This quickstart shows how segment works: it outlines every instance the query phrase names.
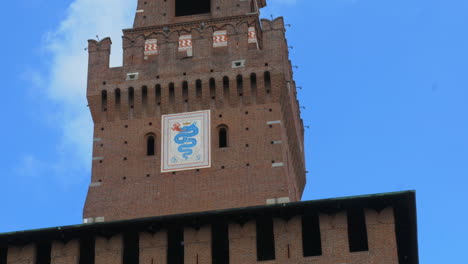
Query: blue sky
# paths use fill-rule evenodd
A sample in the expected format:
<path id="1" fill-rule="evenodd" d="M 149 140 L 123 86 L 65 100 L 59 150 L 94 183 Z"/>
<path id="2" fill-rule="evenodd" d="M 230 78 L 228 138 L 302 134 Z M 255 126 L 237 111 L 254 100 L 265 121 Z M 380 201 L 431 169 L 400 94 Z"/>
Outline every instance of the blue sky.
<path id="1" fill-rule="evenodd" d="M 269 0 L 270 6 L 262 11 L 265 17 L 284 15 L 291 27 L 287 29 L 292 60 L 299 68 L 295 70 L 295 80 L 303 89 L 299 91 L 300 102 L 305 108 L 302 113 L 306 126 L 308 183 L 304 200 L 412 189 L 417 189 L 421 263 L 460 263 L 466 244 L 468 232 L 466 203 L 468 196 L 468 105 L 468 0 Z M 0 232 L 80 223 L 82 209 L 90 176 L 92 125 L 85 98 L 87 54 L 84 50 L 88 38 L 111 36 L 114 42 L 112 65 L 118 65 L 121 60 L 120 42 L 121 28 L 130 28 L 137 0 L 17 0 L 4 2 L 0 19 L 5 28 L 0 46 L 2 51 L 1 69 L 4 97 L 0 113 L 2 119 L 0 164 L 2 179 L 0 190 L 1 209 Z"/>

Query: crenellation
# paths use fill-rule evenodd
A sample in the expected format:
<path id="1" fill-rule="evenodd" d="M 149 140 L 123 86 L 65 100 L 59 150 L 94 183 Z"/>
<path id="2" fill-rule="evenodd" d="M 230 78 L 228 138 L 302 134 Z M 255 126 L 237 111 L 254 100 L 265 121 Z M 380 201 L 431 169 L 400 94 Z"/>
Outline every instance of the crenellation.
<path id="1" fill-rule="evenodd" d="M 252 264 L 257 263 L 256 250 L 255 221 L 250 221 L 242 225 L 235 223 L 230 223 L 229 226 L 230 255 L 230 263 L 237 263 Z M 232 252 L 236 252 L 235 254 Z"/>
<path id="2" fill-rule="evenodd" d="M 122 235 L 118 235 L 110 237 L 96 237 L 95 247 L 95 264 L 122 264 L 123 250 L 123 244 Z"/>
<path id="3" fill-rule="evenodd" d="M 167 231 L 160 231 L 153 234 L 149 233 L 140 233 L 140 263 L 144 264 L 148 264 L 167 263 Z"/>
<path id="4" fill-rule="evenodd" d="M 51 264 L 78 264 L 80 252 L 79 245 L 80 244 L 78 240 L 72 240 L 74 241 L 63 242 L 59 241 L 55 241 L 52 243 L 51 256 Z"/>
<path id="5" fill-rule="evenodd" d="M 304 221 L 303 213 L 285 214 L 280 217 L 272 216 L 273 221 L 274 251 L 275 259 L 264 263 L 304 264 L 313 263 L 344 263 L 348 262 L 370 264 L 374 263 L 393 264 L 399 263 L 398 259 L 394 220 L 393 207 L 387 207 L 383 210 L 365 209 L 366 226 L 369 244 L 369 249 L 361 252 L 350 252 L 348 244 L 348 227 L 346 210 L 324 213 L 317 211 L 319 223 L 322 254 L 309 257 L 305 257 L 302 241 L 304 237 L 302 227 L 311 223 Z M 104 232 L 105 236 L 96 235 L 94 248 L 95 264 L 116 264 L 123 263 L 123 252 L 125 251 L 124 234 L 130 235 L 135 231 L 138 235 L 138 253 L 139 263 L 145 264 L 158 263 L 167 264 L 168 240 L 168 229 L 174 228 L 174 223 L 154 222 L 149 221 L 146 228 L 124 230 L 114 229 Z M 230 263 L 260 263 L 257 259 L 257 247 L 258 231 L 256 227 L 256 220 L 263 219 L 269 214 L 262 214 L 254 217 L 250 216 L 246 218 L 238 217 L 230 220 L 223 218 L 227 226 L 228 252 Z M 183 230 L 184 263 L 193 264 L 208 264 L 212 263 L 213 250 L 212 221 L 205 222 L 202 218 L 194 218 L 194 220 L 178 224 Z M 69 237 L 67 242 L 51 239 L 52 248 L 50 254 L 51 264 L 78 264 L 80 257 L 80 240 L 82 236 L 89 236 L 78 232 Z M 10 246 L 8 250 L 8 259 L 7 264 L 31 264 L 36 263 L 36 241 L 24 246 Z M 311 206 L 309 213 L 314 212 Z"/>
<path id="6" fill-rule="evenodd" d="M 33 244 L 26 244 L 28 245 L 17 246 L 13 246 L 13 245 L 8 248 L 7 259 L 7 264 L 33 264 L 35 259 L 36 253 L 35 245 Z"/>
<path id="7" fill-rule="evenodd" d="M 251 76 L 258 74 L 253 73 L 249 74 L 241 74 L 229 77 L 229 104 L 223 103 L 225 94 L 223 77 L 218 74 L 219 77 L 213 77 L 194 80 L 190 77 L 186 78 L 181 78 L 176 82 L 160 82 L 162 92 L 167 91 L 172 84 L 174 87 L 174 109 L 168 112 L 177 112 L 184 111 L 187 99 L 188 109 L 198 109 L 209 108 L 213 110 L 220 109 L 226 106 L 233 107 L 251 106 L 257 101 L 257 97 L 261 97 L 266 96 L 268 89 L 270 95 L 274 95 L 278 93 L 283 89 L 281 84 L 263 88 L 262 79 L 256 78 L 255 85 L 252 85 Z M 90 107 L 94 115 L 99 116 L 94 119 L 112 121 L 117 112 L 125 113 L 127 111 L 126 117 L 120 116 L 124 119 L 129 118 L 129 113 L 132 112 L 133 119 L 149 115 L 153 116 L 156 105 L 161 101 L 157 100 L 155 88 L 158 85 L 142 85 L 135 83 L 122 91 L 118 88 L 114 89 L 108 88 L 101 90 L 99 95 L 89 96 Z M 202 89 L 201 96 L 201 100 L 196 93 L 197 80 L 200 80 Z M 129 91 L 133 88 L 133 104 L 129 100 Z M 145 106 L 143 104 L 143 89 L 147 89 L 146 93 Z M 278 75 L 271 76 L 282 83 L 282 77 Z M 183 88 L 185 81 L 187 84 L 187 93 L 183 95 Z M 116 98 L 118 93 L 120 93 L 120 104 Z M 169 96 L 169 94 L 164 95 L 161 93 L 161 99 Z M 258 102 L 258 104 L 262 104 L 267 100 L 263 100 L 264 102 Z M 279 100 L 279 96 L 276 96 L 275 100 Z M 106 98 L 102 98 L 105 92 Z M 212 87 L 213 80 L 214 80 L 214 86 Z M 264 72 L 258 75 L 264 75 Z M 143 83 L 142 80 L 137 83 Z M 276 82 L 273 78 L 272 82 Z M 255 91 L 251 91 L 254 87 Z M 263 90 L 264 94 L 260 94 Z M 211 103 L 214 99 L 215 103 Z"/>
<path id="8" fill-rule="evenodd" d="M 211 247 L 211 227 L 207 225 L 199 228 L 193 228 L 189 227 L 184 229 L 184 264 L 192 264 L 211 263 L 211 258 L 212 254 Z"/>

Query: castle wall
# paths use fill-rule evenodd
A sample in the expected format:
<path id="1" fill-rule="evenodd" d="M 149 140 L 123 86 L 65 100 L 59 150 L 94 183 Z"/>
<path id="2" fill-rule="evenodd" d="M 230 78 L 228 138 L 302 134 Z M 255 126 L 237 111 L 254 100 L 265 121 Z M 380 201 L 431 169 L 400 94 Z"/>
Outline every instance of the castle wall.
<path id="1" fill-rule="evenodd" d="M 237 222 L 229 222 L 229 263 L 236 264 L 274 263 L 289 264 L 305 264 L 312 263 L 325 264 L 348 263 L 377 264 L 398 264 L 398 258 L 393 208 L 387 208 L 379 212 L 371 209 L 365 209 L 365 216 L 368 244 L 368 250 L 360 252 L 350 252 L 348 241 L 348 225 L 346 211 L 335 213 L 319 215 L 320 231 L 322 253 L 320 256 L 304 257 L 302 245 L 302 223 L 301 216 L 295 216 L 289 219 L 273 218 L 275 259 L 268 261 L 257 261 L 256 228 L 255 221 Z M 207 225 L 184 227 L 184 264 L 212 264 L 211 226 Z M 139 264 L 167 264 L 168 239 L 166 230 L 160 230 L 154 233 L 139 233 Z M 95 264 L 131 264 L 122 262 L 124 248 L 122 236 L 118 234 L 110 237 L 97 236 L 95 246 Z M 51 264 L 77 264 L 79 259 L 79 243 L 76 239 L 68 242 L 58 241 L 52 241 Z M 8 250 L 8 259 L 7 264 L 30 264 L 35 263 L 35 244 L 29 244 L 24 246 L 10 246 Z"/>

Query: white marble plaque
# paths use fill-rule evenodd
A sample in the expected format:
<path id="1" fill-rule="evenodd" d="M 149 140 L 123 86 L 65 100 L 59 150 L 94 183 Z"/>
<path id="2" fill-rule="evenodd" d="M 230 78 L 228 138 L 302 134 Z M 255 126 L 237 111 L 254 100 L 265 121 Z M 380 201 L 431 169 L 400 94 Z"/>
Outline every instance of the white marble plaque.
<path id="1" fill-rule="evenodd" d="M 210 131 L 211 123 L 209 110 L 203 111 L 166 115 L 162 116 L 162 156 L 162 164 L 161 169 L 162 173 L 168 172 L 207 168 L 211 168 L 211 135 Z"/>

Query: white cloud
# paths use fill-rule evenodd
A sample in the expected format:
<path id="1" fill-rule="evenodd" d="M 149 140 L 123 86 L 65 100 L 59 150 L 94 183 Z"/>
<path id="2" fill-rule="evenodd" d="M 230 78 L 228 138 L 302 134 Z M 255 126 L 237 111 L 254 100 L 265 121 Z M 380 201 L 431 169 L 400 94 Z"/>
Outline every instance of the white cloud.
<path id="1" fill-rule="evenodd" d="M 57 154 L 49 166 L 51 170 L 57 173 L 64 173 L 66 167 L 79 167 L 88 169 L 91 162 L 92 132 L 92 122 L 86 100 L 87 70 L 88 65 L 87 40 L 91 38 L 95 39 L 97 34 L 101 39 L 110 35 L 113 41 L 111 60 L 111 66 L 120 66 L 122 59 L 122 52 L 121 43 L 122 29 L 131 27 L 136 8 L 136 0 L 74 0 L 67 9 L 65 18 L 54 31 L 44 34 L 44 47 L 50 60 L 45 63 L 46 69 L 44 75 L 40 75 L 37 71 L 25 70 L 24 78 L 28 78 L 33 85 L 45 88 L 46 96 L 51 104 L 59 106 L 59 111 L 49 112 L 49 116 L 45 119 L 51 119 L 57 122 L 62 135 L 57 144 Z M 45 165 L 37 159 L 27 154 L 22 161 L 22 168 L 17 172 L 25 174 L 31 168 Z"/>
<path id="2" fill-rule="evenodd" d="M 46 40 L 47 49 L 52 55 L 52 62 L 50 68 L 50 84 L 48 88 L 48 94 L 52 100 L 61 103 L 64 111 L 61 118 L 63 122 L 63 142 L 65 150 L 72 149 L 81 157 L 84 164 L 89 163 L 92 132 L 92 124 L 86 100 L 86 87 L 88 55 L 84 49 L 87 45 L 87 40 L 91 38 L 110 36 L 114 43 L 111 58 L 112 65 L 118 65 L 122 58 L 121 40 L 122 30 L 131 26 L 136 4 L 135 0 L 75 0 L 68 9 L 66 18 L 61 23 L 57 31 L 48 33 Z"/>
<path id="3" fill-rule="evenodd" d="M 15 169 L 16 174 L 21 176 L 25 178 L 37 178 L 44 170 L 46 168 L 45 164 L 34 156 L 30 155 L 26 155 L 24 156 L 23 156 L 19 167 Z"/>

